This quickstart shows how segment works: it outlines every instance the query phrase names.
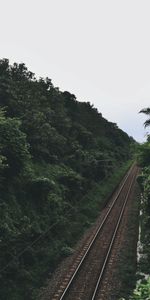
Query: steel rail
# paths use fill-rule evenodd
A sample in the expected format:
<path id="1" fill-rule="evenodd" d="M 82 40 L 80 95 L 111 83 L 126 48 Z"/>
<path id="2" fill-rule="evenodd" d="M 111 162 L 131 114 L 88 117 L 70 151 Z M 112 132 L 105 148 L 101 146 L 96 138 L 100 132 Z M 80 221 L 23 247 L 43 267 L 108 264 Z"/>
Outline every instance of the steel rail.
<path id="1" fill-rule="evenodd" d="M 60 297 L 59 300 L 64 300 L 64 298 L 69 290 L 70 287 L 73 281 L 81 267 L 84 261 L 93 245 L 97 237 L 104 225 L 113 208 L 123 189 L 125 185 L 135 166 L 135 164 L 133 164 L 129 171 L 128 171 L 122 184 L 110 207 L 107 212 L 101 223 L 96 232 L 87 249 L 81 260 L 78 265 L 75 271 L 71 277 L 63 292 Z M 55 299 L 55 292 L 54 294 L 52 300 Z"/>
<path id="2" fill-rule="evenodd" d="M 105 257 L 103 265 L 101 269 L 100 274 L 97 281 L 93 294 L 91 300 L 95 300 L 97 295 L 100 284 L 103 278 L 104 273 L 106 269 L 109 258 L 115 241 L 120 225 L 120 224 L 122 220 L 126 205 L 127 205 L 128 200 L 131 190 L 133 186 L 133 185 L 137 172 L 136 172 L 133 177 L 128 190 L 127 194 L 125 198 L 125 200 L 120 213 L 116 226 L 111 240 L 110 243 L 108 250 Z"/>

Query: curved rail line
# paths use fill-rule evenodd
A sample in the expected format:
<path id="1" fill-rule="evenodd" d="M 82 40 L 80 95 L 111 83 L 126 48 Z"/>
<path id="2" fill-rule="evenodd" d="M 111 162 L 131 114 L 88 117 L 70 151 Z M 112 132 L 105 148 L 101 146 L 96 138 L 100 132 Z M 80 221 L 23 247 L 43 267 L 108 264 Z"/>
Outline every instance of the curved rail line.
<path id="1" fill-rule="evenodd" d="M 98 236 L 112 211 L 113 208 L 117 202 L 118 199 L 120 195 L 128 180 L 132 174 L 133 172 L 133 177 L 129 185 L 129 188 L 126 196 L 124 202 L 123 207 L 122 207 L 114 233 L 110 243 L 108 251 L 105 258 L 104 257 L 104 262 L 99 275 L 98 279 L 94 288 L 94 291 L 91 297 L 91 300 L 95 300 L 97 295 L 97 292 L 99 288 L 106 266 L 107 262 L 109 258 L 112 247 L 120 224 L 125 207 L 128 200 L 129 195 L 135 178 L 134 172 L 135 168 L 135 165 L 133 165 L 128 172 L 120 187 L 118 192 L 110 206 L 106 214 L 89 244 L 89 245 L 84 247 L 86 250 L 83 256 L 81 258 L 79 254 L 79 257 L 80 261 L 74 271 L 72 275 L 66 276 L 66 277 L 62 283 L 64 282 L 63 288 L 63 292 L 61 289 L 59 290 L 53 295 L 52 300 L 64 300 L 67 295 L 68 295 L 70 288 L 72 285 L 74 280 L 82 267 L 83 263 L 87 257 L 95 242 Z"/>

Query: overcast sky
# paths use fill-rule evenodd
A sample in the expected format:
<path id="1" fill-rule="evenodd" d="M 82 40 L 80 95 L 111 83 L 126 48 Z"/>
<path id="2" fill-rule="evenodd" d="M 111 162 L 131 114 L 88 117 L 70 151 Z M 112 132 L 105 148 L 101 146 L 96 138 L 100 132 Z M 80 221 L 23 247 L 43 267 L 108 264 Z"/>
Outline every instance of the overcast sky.
<path id="1" fill-rule="evenodd" d="M 38 76 L 51 78 L 54 85 L 59 87 L 62 90 L 67 90 L 76 95 L 79 101 L 90 101 L 102 113 L 104 117 L 113 122 L 118 124 L 118 126 L 139 141 L 142 142 L 147 131 L 143 130 L 143 123 L 146 118 L 144 115 L 138 113 L 140 109 L 150 106 L 150 0 L 0 0 L 0 58 L 9 58 L 11 63 L 16 62 L 24 62 L 30 70 Z"/>

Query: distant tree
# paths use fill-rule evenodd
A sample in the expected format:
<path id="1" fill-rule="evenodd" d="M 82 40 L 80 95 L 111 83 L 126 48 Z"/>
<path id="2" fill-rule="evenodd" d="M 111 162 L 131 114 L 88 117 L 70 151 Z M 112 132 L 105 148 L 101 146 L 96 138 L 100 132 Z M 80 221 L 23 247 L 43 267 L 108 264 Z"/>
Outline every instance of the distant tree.
<path id="1" fill-rule="evenodd" d="M 145 108 L 141 110 L 140 113 L 143 113 L 149 116 L 149 117 L 144 123 L 145 128 L 146 127 L 150 126 L 150 108 Z"/>

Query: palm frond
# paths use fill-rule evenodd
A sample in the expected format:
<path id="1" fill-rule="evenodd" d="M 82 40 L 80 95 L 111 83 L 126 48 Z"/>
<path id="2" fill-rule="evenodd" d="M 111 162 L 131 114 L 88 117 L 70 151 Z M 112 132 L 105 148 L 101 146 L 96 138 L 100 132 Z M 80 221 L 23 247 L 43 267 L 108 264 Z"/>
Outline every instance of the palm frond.
<path id="1" fill-rule="evenodd" d="M 150 108 L 146 108 L 142 109 L 139 113 L 143 113 L 147 115 L 150 115 Z"/>
<path id="2" fill-rule="evenodd" d="M 144 122 L 144 126 L 145 128 L 149 126 L 150 126 L 150 119 L 149 119 Z"/>

